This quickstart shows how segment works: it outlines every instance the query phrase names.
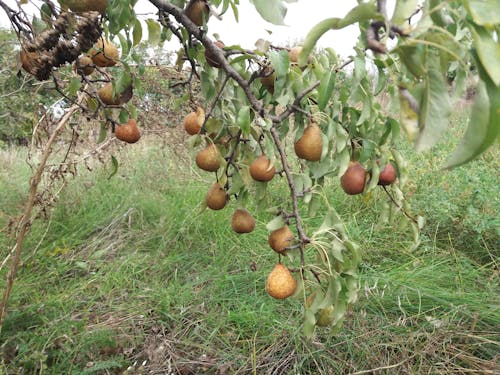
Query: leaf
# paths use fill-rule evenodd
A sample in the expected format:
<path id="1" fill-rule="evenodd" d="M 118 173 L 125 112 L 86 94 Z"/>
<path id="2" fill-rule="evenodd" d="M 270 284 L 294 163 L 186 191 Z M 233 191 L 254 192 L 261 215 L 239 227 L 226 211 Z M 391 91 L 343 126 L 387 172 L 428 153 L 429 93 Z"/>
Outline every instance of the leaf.
<path id="1" fill-rule="evenodd" d="M 80 89 L 82 84 L 81 83 L 80 79 L 76 77 L 72 77 L 70 80 L 69 91 L 70 95 L 75 95 L 79 89 Z"/>
<path id="2" fill-rule="evenodd" d="M 108 179 L 110 179 L 117 173 L 119 164 L 118 165 L 118 161 L 112 154 L 111 158 L 112 164 L 112 170 L 109 176 L 108 175 Z"/>
<path id="3" fill-rule="evenodd" d="M 332 95 L 335 83 L 335 75 L 330 70 L 322 77 L 320 85 L 318 89 L 318 106 L 320 111 L 323 111 Z"/>
<path id="4" fill-rule="evenodd" d="M 428 70 L 427 78 L 424 85 L 423 94 L 421 100 L 419 117 L 418 121 L 420 132 L 416 142 L 416 149 L 419 151 L 432 147 L 439 139 L 443 131 L 447 128 L 449 116 L 451 113 L 451 102 L 449 97 L 447 85 L 442 74 L 433 66 L 437 65 L 431 65 Z"/>
<path id="5" fill-rule="evenodd" d="M 392 24 L 397 25 L 402 25 L 417 8 L 418 0 L 396 0 L 396 5 L 391 21 Z"/>
<path id="6" fill-rule="evenodd" d="M 483 67 L 493 81 L 496 86 L 500 86 L 500 44 L 494 40 L 492 35 L 484 28 L 478 26 L 476 27 L 471 27 L 470 29 L 473 35 L 474 43 L 478 55 Z"/>
<path id="7" fill-rule="evenodd" d="M 357 22 L 373 19 L 374 20 L 382 20 L 383 16 L 377 12 L 376 6 L 373 2 L 368 3 L 363 3 L 350 10 L 344 18 L 331 18 L 323 20 L 312 28 L 307 35 L 304 42 L 303 47 L 300 53 L 298 62 L 299 66 L 307 65 L 307 59 L 309 55 L 314 48 L 317 42 L 323 34 L 332 29 L 341 29 Z"/>
<path id="8" fill-rule="evenodd" d="M 114 91 L 116 95 L 117 96 L 124 92 L 131 86 L 132 82 L 132 77 L 130 73 L 131 72 L 126 69 L 122 69 L 124 70 L 121 70 L 117 78 L 114 82 Z"/>
<path id="9" fill-rule="evenodd" d="M 277 216 L 269 222 L 267 223 L 266 228 L 269 231 L 273 231 L 283 227 L 285 224 L 285 222 L 282 216 Z"/>
<path id="10" fill-rule="evenodd" d="M 282 0 L 250 0 L 254 5 L 256 9 L 263 19 L 267 21 L 276 25 L 284 25 L 284 19 L 287 13 L 287 9 Z"/>
<path id="11" fill-rule="evenodd" d="M 487 1 L 483 0 L 466 0 L 465 5 L 468 11 L 472 17 L 475 23 L 484 26 L 488 26 L 496 25 L 500 24 L 500 0 L 491 0 Z"/>
<path id="12" fill-rule="evenodd" d="M 142 26 L 139 20 L 137 18 L 134 23 L 133 32 L 133 45 L 135 46 L 140 43 L 140 42 L 142 38 Z"/>
<path id="13" fill-rule="evenodd" d="M 277 79 L 286 76 L 288 72 L 290 64 L 289 54 L 286 50 L 278 51 L 274 51 L 269 54 L 269 59 L 275 71 Z"/>
<path id="14" fill-rule="evenodd" d="M 97 142 L 98 144 L 103 142 L 105 140 L 107 133 L 107 123 L 101 123 L 100 128 L 99 136 Z"/>
<path id="15" fill-rule="evenodd" d="M 456 149 L 447 163 L 446 168 L 452 168 L 466 163 L 475 158 L 487 149 L 498 137 L 500 130 L 500 89 L 494 86 L 491 81 L 480 81 L 477 88 L 477 93 L 473 107 L 468 127 L 463 139 L 460 145 Z"/>
<path id="16" fill-rule="evenodd" d="M 242 134 L 246 136 L 246 135 L 250 134 L 250 129 L 251 131 L 250 125 L 251 121 L 250 116 L 250 107 L 248 106 L 245 106 L 241 107 L 238 113 L 237 119 L 237 123 L 241 130 L 242 130 Z"/>
<path id="17" fill-rule="evenodd" d="M 147 19 L 146 22 L 148 29 L 148 42 L 153 46 L 159 45 L 161 33 L 161 29 L 159 23 L 152 19 Z"/>
<path id="18" fill-rule="evenodd" d="M 409 140 L 414 142 L 418 129 L 418 119 L 419 107 L 414 97 L 410 94 L 408 90 L 400 87 L 399 89 L 400 109 L 400 122 L 402 126 L 407 134 Z"/>

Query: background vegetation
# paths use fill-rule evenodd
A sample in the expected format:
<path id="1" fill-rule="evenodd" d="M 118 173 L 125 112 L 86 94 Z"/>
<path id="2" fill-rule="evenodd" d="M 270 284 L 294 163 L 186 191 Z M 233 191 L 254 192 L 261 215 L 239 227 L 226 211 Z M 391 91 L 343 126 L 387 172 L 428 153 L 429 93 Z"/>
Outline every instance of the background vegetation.
<path id="1" fill-rule="evenodd" d="M 422 374 L 495 373 L 498 360 L 500 315 L 498 294 L 499 226 L 498 150 L 494 149 L 468 166 L 445 172 L 439 169 L 464 132 L 469 107 L 457 110 L 451 135 L 426 154 L 415 154 L 412 145 L 401 139 L 413 183 L 408 189 L 413 211 L 427 218 L 419 248 L 410 252 L 413 237 L 408 225 L 390 226 L 379 220 L 385 199 L 374 199 L 374 194 L 346 199 L 338 184 L 327 186 L 329 200 L 347 222 L 350 237 L 362 246 L 364 261 L 361 268 L 360 298 L 341 331 L 319 330 L 312 345 L 303 344 L 299 330 L 301 300 L 274 301 L 264 290 L 265 280 L 276 255 L 267 248 L 265 224 L 272 216 L 264 214 L 259 215 L 257 229 L 251 235 L 237 236 L 229 226 L 232 209 L 215 212 L 200 209 L 208 185 L 209 173 L 195 171 L 181 125 L 184 113 L 177 108 L 179 93 L 167 92 L 169 72 L 151 73 L 152 82 L 162 82 L 148 98 L 138 99 L 138 106 L 148 106 L 141 119 L 146 134 L 137 145 L 113 149 L 121 167 L 111 180 L 109 163 L 89 165 L 94 171 L 79 170 L 46 220 L 34 223 L 0 338 L 3 374 L 39 373 L 67 374 L 72 373 L 164 373 L 168 370 L 178 374 L 290 373 L 335 374 L 345 373 Z M 9 233 L 9 218 L 18 214 L 27 190 L 30 170 L 25 161 L 28 152 L 23 148 L 7 148 L 0 152 L 0 225 L 3 234 Z M 278 196 L 287 190 L 283 182 L 273 181 L 272 194 Z M 0 241 L 3 259 L 10 240 L 2 234 Z M 97 124 L 86 125 L 92 138 Z M 0 279 L 4 282 L 6 269 L 1 268 Z M 304 225 L 316 225 L 311 218 Z"/>

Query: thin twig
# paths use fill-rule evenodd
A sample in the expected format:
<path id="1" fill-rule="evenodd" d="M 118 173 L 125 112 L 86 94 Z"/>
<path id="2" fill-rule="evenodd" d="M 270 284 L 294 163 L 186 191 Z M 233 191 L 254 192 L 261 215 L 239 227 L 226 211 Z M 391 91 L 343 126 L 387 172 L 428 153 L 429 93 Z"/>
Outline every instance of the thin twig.
<path id="1" fill-rule="evenodd" d="M 406 212 L 403 207 L 398 204 L 395 200 L 394 198 L 389 192 L 386 187 L 386 186 L 381 185 L 383 189 L 389 197 L 392 202 L 405 216 L 416 224 L 418 225 L 418 220 L 413 217 Z"/>

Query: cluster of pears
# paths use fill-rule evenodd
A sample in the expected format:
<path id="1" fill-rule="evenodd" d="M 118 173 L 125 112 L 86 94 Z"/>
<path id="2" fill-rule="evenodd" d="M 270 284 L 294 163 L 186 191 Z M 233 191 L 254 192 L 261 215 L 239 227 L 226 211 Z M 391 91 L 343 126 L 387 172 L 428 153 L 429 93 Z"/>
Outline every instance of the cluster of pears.
<path id="1" fill-rule="evenodd" d="M 357 161 L 351 161 L 345 173 L 341 177 L 341 186 L 345 193 L 351 195 L 355 195 L 363 193 L 365 188 L 365 185 L 368 174 L 364 167 Z M 395 182 L 397 175 L 394 165 L 390 162 L 388 162 L 380 173 L 377 184 L 381 186 L 388 186 Z"/>

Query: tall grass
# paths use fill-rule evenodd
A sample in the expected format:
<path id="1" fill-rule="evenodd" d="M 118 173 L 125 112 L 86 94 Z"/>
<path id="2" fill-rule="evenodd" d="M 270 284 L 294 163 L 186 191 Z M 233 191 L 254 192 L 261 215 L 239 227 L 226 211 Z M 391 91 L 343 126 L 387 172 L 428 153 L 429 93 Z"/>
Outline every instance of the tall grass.
<path id="1" fill-rule="evenodd" d="M 329 198 L 347 222 L 348 233 L 365 249 L 360 280 L 360 299 L 348 316 L 343 330 L 337 334 L 322 328 L 311 344 L 303 341 L 300 334 L 301 301 L 292 299 L 280 302 L 270 299 L 264 290 L 265 279 L 276 258 L 267 246 L 266 213 L 257 216 L 257 229 L 250 235 L 238 236 L 230 230 L 231 207 L 219 212 L 203 211 L 202 204 L 211 176 L 193 171 L 189 163 L 178 159 L 171 151 L 148 141 L 124 150 L 118 157 L 121 165 L 117 176 L 108 180 L 109 171 L 83 172 L 70 183 L 49 219 L 33 226 L 0 339 L 2 346 L 2 371 L 9 374 L 34 373 L 185 373 L 325 374 L 358 373 L 372 369 L 374 373 L 493 373 L 498 351 L 498 327 L 500 320 L 498 292 L 498 233 L 490 219 L 497 220 L 498 194 L 496 159 L 490 154 L 467 167 L 438 175 L 435 170 L 446 154 L 445 150 L 419 156 L 408 149 L 410 169 L 417 184 L 409 186 L 414 211 L 426 215 L 428 222 L 420 248 L 408 252 L 411 236 L 407 226 L 374 228 L 384 195 L 348 200 L 333 183 Z M 0 202 L 2 227 L 21 205 L 29 170 L 17 159 L 3 152 Z M 2 237 L 0 243 L 5 250 L 8 240 Z M 466 229 L 473 237 L 460 236 Z M 309 218 L 305 225 L 312 225 L 316 219 Z M 278 192 L 285 188 L 276 182 Z M 3 284 L 5 271 L 0 272 Z"/>

